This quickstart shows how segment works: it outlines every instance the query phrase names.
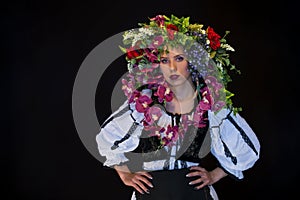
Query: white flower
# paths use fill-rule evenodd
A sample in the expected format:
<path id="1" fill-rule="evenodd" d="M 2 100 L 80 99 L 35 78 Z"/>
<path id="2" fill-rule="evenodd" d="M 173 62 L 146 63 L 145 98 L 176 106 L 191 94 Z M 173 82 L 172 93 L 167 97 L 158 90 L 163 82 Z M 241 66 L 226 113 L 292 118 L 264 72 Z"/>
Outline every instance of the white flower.
<path id="1" fill-rule="evenodd" d="M 123 36 L 123 39 L 126 40 L 130 39 L 135 37 L 136 33 L 132 30 L 128 30 L 130 31 L 126 31 Z"/>
<path id="2" fill-rule="evenodd" d="M 148 28 L 140 28 L 139 30 L 142 34 L 151 36 L 155 34 L 154 33 L 153 30 L 152 30 Z"/>
<path id="3" fill-rule="evenodd" d="M 228 44 L 221 44 L 221 47 L 224 48 L 229 51 L 236 51 Z"/>
<path id="4" fill-rule="evenodd" d="M 130 73 L 131 72 L 133 71 L 133 65 L 129 62 L 127 63 L 127 67 Z"/>
<path id="5" fill-rule="evenodd" d="M 146 39 L 150 36 L 154 35 L 154 31 L 148 28 L 140 28 L 138 29 L 133 29 L 128 31 L 124 33 L 123 39 L 124 41 L 127 40 L 132 40 L 131 46 L 135 46 L 136 42 L 142 40 Z"/>

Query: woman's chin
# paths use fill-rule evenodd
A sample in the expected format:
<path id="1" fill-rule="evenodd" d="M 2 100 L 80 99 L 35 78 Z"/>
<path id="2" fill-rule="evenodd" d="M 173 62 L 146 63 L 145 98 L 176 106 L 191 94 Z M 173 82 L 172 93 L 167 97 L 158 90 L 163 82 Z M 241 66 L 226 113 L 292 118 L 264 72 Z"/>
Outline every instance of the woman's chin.
<path id="1" fill-rule="evenodd" d="M 189 80 L 181 77 L 180 77 L 176 79 L 168 79 L 167 81 L 171 87 L 174 87 L 181 86 L 187 83 L 188 81 Z"/>

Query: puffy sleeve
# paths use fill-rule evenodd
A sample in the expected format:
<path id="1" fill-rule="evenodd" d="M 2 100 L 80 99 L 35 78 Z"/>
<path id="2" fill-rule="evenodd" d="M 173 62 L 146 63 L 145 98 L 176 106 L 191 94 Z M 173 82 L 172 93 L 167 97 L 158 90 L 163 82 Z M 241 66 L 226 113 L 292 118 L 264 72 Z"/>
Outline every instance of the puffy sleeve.
<path id="1" fill-rule="evenodd" d="M 217 113 L 209 111 L 210 129 L 210 133 L 212 141 L 211 150 L 212 153 L 216 158 L 219 162 L 221 167 L 228 173 L 232 175 L 238 179 L 244 179 L 243 171 L 248 169 L 252 167 L 259 158 L 260 152 L 260 144 L 258 139 L 256 135 L 252 129 L 243 117 L 238 113 L 235 114 L 228 109 L 223 109 Z"/>
<path id="2" fill-rule="evenodd" d="M 136 112 L 134 104 L 128 104 L 128 101 L 125 101 L 120 107 L 107 118 L 101 126 L 99 133 L 96 136 L 96 140 L 98 147 L 99 154 L 107 158 L 106 159 L 103 164 L 105 166 L 112 166 L 120 164 L 128 161 L 124 153 L 129 152 L 133 150 L 138 146 L 139 140 L 140 135 L 143 127 L 141 123 L 144 117 L 143 113 Z"/>

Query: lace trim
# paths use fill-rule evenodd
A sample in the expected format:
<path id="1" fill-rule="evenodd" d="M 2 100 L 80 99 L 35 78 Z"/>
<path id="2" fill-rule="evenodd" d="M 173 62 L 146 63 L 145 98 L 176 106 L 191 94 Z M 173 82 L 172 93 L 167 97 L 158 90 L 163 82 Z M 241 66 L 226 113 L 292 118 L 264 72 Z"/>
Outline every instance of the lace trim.
<path id="1" fill-rule="evenodd" d="M 227 118 L 235 127 L 240 133 L 243 139 L 255 153 L 257 156 L 258 154 L 258 153 L 254 146 L 252 142 L 241 127 L 239 126 L 231 116 L 227 116 Z"/>

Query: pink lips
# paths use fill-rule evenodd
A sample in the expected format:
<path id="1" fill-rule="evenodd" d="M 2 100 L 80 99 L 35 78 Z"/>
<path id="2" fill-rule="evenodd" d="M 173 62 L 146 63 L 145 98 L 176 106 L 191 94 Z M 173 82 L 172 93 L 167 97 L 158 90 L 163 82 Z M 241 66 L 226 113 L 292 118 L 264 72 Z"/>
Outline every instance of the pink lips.
<path id="1" fill-rule="evenodd" d="M 172 75 L 169 77 L 171 80 L 175 80 L 179 78 L 179 75 Z"/>

